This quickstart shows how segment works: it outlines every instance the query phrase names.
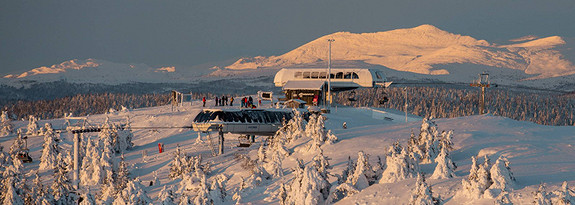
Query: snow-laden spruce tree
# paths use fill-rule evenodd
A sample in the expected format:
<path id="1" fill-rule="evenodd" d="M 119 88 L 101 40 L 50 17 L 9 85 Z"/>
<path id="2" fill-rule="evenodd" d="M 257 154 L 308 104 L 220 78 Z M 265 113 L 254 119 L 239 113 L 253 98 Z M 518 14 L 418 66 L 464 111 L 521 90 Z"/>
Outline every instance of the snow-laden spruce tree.
<path id="1" fill-rule="evenodd" d="M 9 205 L 24 205 L 24 201 L 20 195 L 18 189 L 14 186 L 16 185 L 13 178 L 9 178 L 5 180 L 4 179 L 5 183 L 3 184 L 2 203 L 2 204 Z"/>
<path id="2" fill-rule="evenodd" d="M 336 138 L 338 137 L 334 135 L 331 130 L 328 130 L 327 133 L 327 138 L 325 143 L 328 144 L 332 144 L 338 141 L 340 139 Z"/>
<path id="3" fill-rule="evenodd" d="M 456 166 L 454 162 L 451 159 L 449 155 L 448 149 L 446 147 L 442 147 L 441 150 L 440 154 L 438 156 L 435 160 L 437 164 L 435 169 L 431 177 L 429 178 L 434 179 L 444 179 L 451 178 L 455 177 L 455 173 Z"/>
<path id="4" fill-rule="evenodd" d="M 537 191 L 535 192 L 534 193 L 534 198 L 532 203 L 536 205 L 552 205 L 551 200 L 549 196 L 549 194 L 547 194 L 545 185 L 542 182 L 539 186 Z"/>
<path id="5" fill-rule="evenodd" d="M 415 170 L 412 168 L 417 167 L 414 163 L 409 157 L 407 151 L 403 148 L 397 145 L 392 145 L 394 146 L 390 146 L 389 153 L 386 159 L 386 168 L 382 174 L 379 183 L 393 183 L 409 178 L 415 177 L 419 170 Z M 402 150 L 398 154 L 397 150 L 398 148 Z"/>
<path id="6" fill-rule="evenodd" d="M 502 190 L 500 194 L 496 198 L 494 203 L 497 205 L 513 205 L 513 203 L 511 201 L 509 196 L 509 192 L 505 190 Z"/>
<path id="7" fill-rule="evenodd" d="M 287 204 L 304 205 L 308 205 L 323 204 L 329 195 L 329 183 L 321 175 L 318 171 L 316 167 L 312 166 L 306 166 L 301 174 L 296 174 L 290 186 L 288 197 L 286 200 Z"/>
<path id="8" fill-rule="evenodd" d="M 112 141 L 114 133 L 113 130 L 108 127 L 108 124 L 105 123 L 101 131 L 98 135 L 99 140 L 98 145 L 99 153 L 100 155 L 98 159 L 93 161 L 92 165 L 94 169 L 92 176 L 96 182 L 100 184 L 109 183 L 113 183 L 114 177 L 114 150 Z"/>
<path id="9" fill-rule="evenodd" d="M 131 180 L 125 185 L 125 189 L 124 189 L 119 193 L 117 198 L 119 198 L 123 199 L 124 204 L 129 205 L 151 204 L 152 200 L 149 198 L 145 189 L 138 178 Z M 113 203 L 116 204 L 116 201 Z"/>
<path id="10" fill-rule="evenodd" d="M 258 151 L 258 163 L 264 163 L 266 159 L 266 149 L 265 151 L 264 143 L 261 143 L 259 148 Z"/>
<path id="11" fill-rule="evenodd" d="M 17 129 L 17 134 L 12 145 L 11 145 L 9 153 L 14 158 L 18 152 L 25 149 L 26 148 L 25 139 L 24 140 L 25 135 L 23 133 L 21 129 Z"/>
<path id="12" fill-rule="evenodd" d="M 346 165 L 347 165 L 346 167 L 343 171 L 341 175 L 336 175 L 338 179 L 338 184 L 341 184 L 346 183 L 348 178 L 352 175 L 353 175 L 353 171 L 355 170 L 355 163 L 352 161 L 351 156 L 348 156 L 348 160 Z"/>
<path id="13" fill-rule="evenodd" d="M 376 178 L 375 174 L 372 169 L 371 165 L 369 163 L 369 159 L 367 155 L 362 151 L 361 151 L 359 152 L 358 153 L 358 159 L 356 165 L 354 166 L 355 168 L 352 175 L 347 178 L 347 183 L 348 183 L 354 186 L 357 190 L 361 190 L 366 188 L 374 183 Z"/>
<path id="14" fill-rule="evenodd" d="M 185 157 L 182 153 L 178 144 L 177 146 L 170 164 L 170 169 L 169 178 L 171 179 L 175 179 L 181 177 L 184 173 L 184 163 Z"/>
<path id="15" fill-rule="evenodd" d="M 117 135 L 115 135 L 114 144 L 114 149 L 116 153 L 125 152 L 123 151 L 128 150 L 133 147 L 133 143 L 132 141 L 133 137 L 133 133 L 131 127 L 131 122 L 129 117 L 128 117 L 124 126 L 119 130 L 117 130 Z"/>
<path id="16" fill-rule="evenodd" d="M 94 144 L 92 140 L 88 137 L 87 137 L 82 140 L 85 142 L 85 154 L 82 160 L 80 172 L 80 184 L 85 186 L 88 185 L 96 185 L 99 181 L 99 177 L 93 177 L 93 174 L 96 167 L 99 169 L 99 161 L 101 154 Z"/>
<path id="17" fill-rule="evenodd" d="M 75 199 L 75 195 L 73 193 L 74 189 L 73 189 L 71 180 L 68 175 L 69 170 L 66 169 L 67 165 L 64 161 L 61 152 L 57 157 L 58 164 L 54 171 L 54 180 L 51 187 L 53 196 L 54 196 L 55 204 L 61 205 L 65 205 L 74 203 Z"/>
<path id="18" fill-rule="evenodd" d="M 443 147 L 447 148 L 447 151 L 453 151 L 454 147 L 453 146 L 453 130 L 448 130 L 450 131 L 442 131 L 440 141 L 440 148 Z"/>
<path id="19" fill-rule="evenodd" d="M 53 169 L 56 167 L 57 161 L 57 157 L 61 150 L 58 143 L 55 136 L 56 135 L 53 131 L 53 129 L 46 129 L 46 132 L 42 133 L 44 134 L 44 141 L 42 153 L 41 160 L 39 167 L 40 170 Z M 48 128 L 52 126 L 46 126 Z"/>
<path id="20" fill-rule="evenodd" d="M 468 178 L 462 180 L 462 187 L 461 194 L 469 198 L 478 199 L 483 197 L 486 190 L 491 186 L 492 182 L 491 177 L 489 171 L 490 166 L 489 159 L 486 155 L 485 160 L 482 165 L 478 165 L 475 157 L 472 157 L 472 164 Z"/>
<path id="21" fill-rule="evenodd" d="M 112 183 L 104 183 L 106 184 L 101 184 L 101 194 L 98 198 L 98 204 L 104 204 L 108 205 L 113 203 L 117 197 L 116 197 L 118 194 L 118 190 L 116 190 L 114 184 Z"/>
<path id="22" fill-rule="evenodd" d="M 170 185 L 169 189 L 166 185 L 164 185 L 158 196 L 158 200 L 160 205 L 176 205 L 175 200 L 174 202 L 175 196 L 173 192 L 173 189 Z"/>
<path id="23" fill-rule="evenodd" d="M 31 189 L 31 193 L 33 194 L 32 200 L 33 198 L 32 204 L 50 204 L 54 203 L 54 199 L 52 195 L 45 189 L 41 179 L 36 170 L 35 174 L 35 178 L 33 180 L 33 184 Z"/>
<path id="24" fill-rule="evenodd" d="M 435 122 L 431 119 L 424 118 L 421 126 L 420 133 L 418 140 L 420 148 L 424 153 L 422 157 L 421 162 L 426 164 L 428 163 L 432 163 L 439 153 L 439 134 L 437 130 L 437 126 Z"/>
<path id="25" fill-rule="evenodd" d="M 131 181 L 129 177 L 129 173 L 130 174 L 126 163 L 124 157 L 123 153 L 118 164 L 118 168 L 116 172 L 116 178 L 114 181 L 116 188 L 116 190 L 124 190 L 129 182 Z"/>
<path id="26" fill-rule="evenodd" d="M 515 179 L 511 170 L 509 166 L 509 162 L 505 157 L 501 156 L 496 160 L 496 163 L 492 166 L 490 170 L 490 174 L 492 181 L 493 182 L 489 188 L 492 189 L 508 190 L 513 189 L 515 183 Z"/>
<path id="27" fill-rule="evenodd" d="M 323 153 L 323 151 L 324 150 L 320 149 L 318 154 L 312 159 L 312 163 L 316 168 L 323 178 L 327 179 L 329 174 L 329 172 L 328 170 L 332 168 L 329 162 L 330 158 L 326 157 Z"/>
<path id="28" fill-rule="evenodd" d="M 417 158 L 420 162 L 425 154 L 425 153 L 421 148 L 419 142 L 419 137 L 414 134 L 413 131 L 412 131 L 409 138 L 407 148 L 409 152 L 410 153 L 416 158 Z"/>
<path id="29" fill-rule="evenodd" d="M 415 185 L 415 189 L 412 190 L 412 194 L 409 203 L 411 205 L 433 205 L 440 204 L 440 200 L 436 198 L 434 198 L 432 192 L 431 187 L 427 185 L 425 181 L 425 177 L 422 173 L 418 173 L 417 180 Z"/>
<path id="30" fill-rule="evenodd" d="M 95 198 L 91 192 L 89 186 L 87 190 L 87 191 L 83 192 L 81 196 L 83 200 L 78 204 L 80 205 L 96 205 L 97 203 L 96 199 Z"/>
<path id="31" fill-rule="evenodd" d="M 269 163 L 270 174 L 275 178 L 279 178 L 284 176 L 282 165 L 282 161 L 283 159 L 282 155 L 278 152 L 273 152 L 273 154 L 270 162 Z"/>
<path id="32" fill-rule="evenodd" d="M 570 190 L 568 185 L 566 181 L 565 180 L 562 184 L 561 188 L 555 192 L 556 198 L 555 196 L 552 200 L 552 204 L 563 205 L 570 205 L 575 202 L 572 195 L 571 194 L 572 191 Z"/>
<path id="33" fill-rule="evenodd" d="M 39 130 L 38 119 L 32 115 L 30 115 L 29 118 L 29 122 L 27 126 L 27 130 L 26 135 L 37 135 Z"/>
<path id="34" fill-rule="evenodd" d="M 12 134 L 13 132 L 14 127 L 8 115 L 7 111 L 2 111 L 2 113 L 0 116 L 0 136 L 6 136 Z"/>
<path id="35" fill-rule="evenodd" d="M 213 197 L 211 199 L 215 204 L 224 203 L 227 195 L 225 182 L 228 180 L 226 176 L 222 174 L 221 174 L 213 178 L 209 191 L 210 189 L 209 196 Z"/>
<path id="36" fill-rule="evenodd" d="M 300 111 L 294 109 L 293 111 L 294 115 L 293 115 L 292 119 L 290 119 L 282 129 L 284 129 L 285 133 L 286 143 L 290 143 L 302 137 L 306 136 L 305 129 L 306 126 L 305 121 Z"/>

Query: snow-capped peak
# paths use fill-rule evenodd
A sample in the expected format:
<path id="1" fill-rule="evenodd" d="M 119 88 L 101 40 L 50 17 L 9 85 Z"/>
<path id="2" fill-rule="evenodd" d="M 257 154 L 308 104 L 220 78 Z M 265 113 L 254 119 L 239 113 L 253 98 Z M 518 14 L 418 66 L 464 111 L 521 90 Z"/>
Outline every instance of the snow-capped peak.
<path id="1" fill-rule="evenodd" d="M 3 78 L 22 78 L 35 75 L 46 74 L 53 74 L 66 72 L 68 70 L 80 70 L 86 68 L 92 68 L 97 67 L 101 65 L 97 60 L 89 58 L 91 59 L 81 60 L 75 59 L 66 61 L 59 64 L 56 64 L 49 67 L 44 66 L 36 68 L 18 75 L 7 75 Z"/>

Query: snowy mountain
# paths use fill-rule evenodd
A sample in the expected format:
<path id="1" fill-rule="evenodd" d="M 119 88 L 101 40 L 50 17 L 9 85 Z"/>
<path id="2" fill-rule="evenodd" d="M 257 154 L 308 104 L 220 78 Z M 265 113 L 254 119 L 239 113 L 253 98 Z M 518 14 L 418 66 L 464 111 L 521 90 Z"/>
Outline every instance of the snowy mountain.
<path id="1" fill-rule="evenodd" d="M 144 64 L 128 64 L 116 63 L 103 60 L 93 59 L 82 60 L 74 59 L 47 67 L 45 66 L 33 69 L 29 71 L 19 74 L 5 75 L 0 82 L 11 85 L 17 85 L 23 82 L 32 83 L 40 83 L 58 81 L 62 80 L 72 83 L 87 83 L 115 85 L 119 84 L 140 82 L 147 83 L 171 83 L 186 82 L 193 78 L 188 73 L 177 70 L 175 66 L 170 66 L 157 68 L 153 68 Z"/>
<path id="2" fill-rule="evenodd" d="M 359 33 L 339 32 L 324 36 L 303 45 L 289 52 L 279 56 L 243 58 L 233 64 L 226 67 L 228 76 L 231 72 L 240 75 L 247 72 L 251 69 L 276 69 L 284 67 L 303 67 L 307 66 L 326 67 L 328 55 L 328 39 L 334 39 L 332 46 L 332 67 L 359 66 L 366 66 L 379 68 L 385 71 L 391 78 L 408 79 L 433 79 L 452 82 L 468 82 L 476 78 L 477 74 L 486 71 L 494 73 L 493 78 L 498 79 L 503 83 L 525 85 L 535 86 L 553 84 L 551 87 L 567 84 L 574 78 L 575 70 L 573 50 L 575 44 L 558 36 L 539 38 L 532 36 L 511 40 L 508 44 L 500 45 L 462 35 L 447 32 L 431 25 L 422 25 L 414 28 L 402 29 L 372 33 Z M 553 79 L 549 81 L 534 81 L 532 80 Z M 529 80 L 533 82 L 519 82 Z"/>
<path id="3" fill-rule="evenodd" d="M 572 186 L 575 181 L 574 144 L 575 126 L 546 126 L 489 115 L 480 115 L 427 121 L 413 115 L 406 116 L 400 111 L 388 109 L 359 108 L 340 106 L 325 115 L 325 130 L 337 137 L 337 141 L 317 144 L 322 129 L 308 125 L 323 121 L 311 119 L 300 127 L 287 130 L 278 136 L 292 136 L 284 141 L 271 140 L 264 144 L 265 137 L 258 136 L 251 147 L 238 147 L 238 135 L 226 133 L 224 155 L 212 156 L 212 143 L 217 141 L 216 134 L 199 133 L 182 127 L 191 125 L 194 116 L 203 109 L 200 101 L 194 101 L 191 106 L 187 104 L 174 110 L 169 106 L 117 111 L 104 115 L 94 115 L 86 117 L 91 126 L 130 121 L 133 128 L 131 137 L 132 147 L 119 154 L 105 154 L 96 146 L 109 146 L 108 130 L 97 133 L 85 133 L 86 150 L 81 172 L 81 195 L 89 195 L 100 204 L 105 200 L 127 203 L 139 200 L 151 201 L 155 204 L 170 201 L 176 204 L 185 200 L 214 200 L 214 204 L 279 204 L 282 198 L 298 204 L 315 204 L 323 202 L 321 188 L 332 187 L 329 193 L 338 193 L 336 204 L 405 204 L 413 200 L 424 200 L 426 196 L 440 197 L 444 204 L 492 204 L 503 201 L 513 204 L 530 204 L 535 200 L 554 201 L 573 200 L 573 190 L 561 185 L 563 181 Z M 412 164 L 406 171 L 419 169 L 428 178 L 424 183 L 412 174 L 393 171 L 405 168 L 406 156 L 402 150 L 409 150 L 409 157 L 419 152 L 408 146 L 411 133 L 422 138 L 442 136 L 446 140 L 444 131 L 453 130 L 450 157 L 457 166 L 452 178 L 429 179 L 441 160 Z M 19 172 L 23 175 L 11 175 L 6 179 L 26 177 L 29 185 L 34 189 L 43 183 L 45 192 L 62 194 L 62 190 L 52 192 L 51 185 L 67 181 L 53 179 L 57 177 L 64 178 L 65 174 L 55 174 L 51 168 L 39 169 L 46 136 L 29 136 L 27 146 L 34 161 L 21 165 L 0 166 L 0 170 L 7 174 Z M 114 187 L 93 179 L 105 179 L 105 174 L 94 178 L 84 177 L 109 170 L 116 165 L 118 170 L 128 170 L 129 174 L 117 172 L 117 178 L 131 182 Z M 37 124 L 51 123 L 54 128 L 64 128 L 65 119 L 35 121 L 11 121 L 14 129 L 33 130 L 38 128 Z M 464 182 L 490 175 L 491 179 L 485 178 L 487 187 L 475 187 L 481 194 L 472 197 L 473 190 L 464 189 Z M 64 161 L 70 161 L 66 153 L 72 146 L 72 135 L 65 132 L 59 135 Z M 25 143 L 12 135 L 0 136 L 0 144 L 6 152 L 17 143 Z M 16 190 L 4 195 L 7 200 L 18 200 L 18 194 L 35 193 L 19 191 L 22 184 L 7 186 L 11 180 L 4 180 L 4 187 Z M 103 162 L 103 157 L 114 161 L 113 165 L 89 162 Z M 31 186 L 36 170 L 40 179 Z M 511 173 L 515 181 L 500 176 Z M 389 180 L 380 180 L 384 176 L 399 176 Z M 164 144 L 162 154 L 158 150 L 158 143 Z M 223 108 L 210 106 L 215 103 L 207 101 L 208 108 Z M 540 183 L 547 187 L 541 193 Z M 178 170 L 187 172 L 178 177 Z M 491 158 L 491 162 L 484 162 L 485 157 Z M 327 173 L 327 181 L 320 180 Z M 270 107 L 265 101 L 262 107 Z M 477 156 L 477 164 L 471 160 Z M 341 127 L 345 121 L 348 128 Z M 51 140 L 45 144 L 55 144 Z M 100 153 L 94 156 L 87 153 Z"/>

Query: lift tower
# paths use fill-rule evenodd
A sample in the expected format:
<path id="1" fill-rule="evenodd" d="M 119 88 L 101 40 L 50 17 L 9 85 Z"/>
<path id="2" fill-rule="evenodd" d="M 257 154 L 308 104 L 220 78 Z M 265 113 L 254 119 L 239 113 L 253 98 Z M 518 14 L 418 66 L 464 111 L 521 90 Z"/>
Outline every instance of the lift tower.
<path id="1" fill-rule="evenodd" d="M 480 87 L 481 89 L 481 95 L 479 99 L 479 105 L 480 105 L 479 109 L 479 113 L 480 115 L 485 113 L 485 92 L 486 88 L 490 87 L 489 78 L 488 80 L 489 74 L 485 72 L 481 74 L 479 74 L 479 78 L 477 82 L 469 84 L 471 85 L 469 86 L 476 87 Z"/>

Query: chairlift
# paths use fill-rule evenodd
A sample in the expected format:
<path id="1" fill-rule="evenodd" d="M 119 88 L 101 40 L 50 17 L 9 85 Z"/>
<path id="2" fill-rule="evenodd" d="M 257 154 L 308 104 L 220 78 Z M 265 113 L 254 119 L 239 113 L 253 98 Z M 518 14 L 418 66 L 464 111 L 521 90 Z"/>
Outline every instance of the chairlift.
<path id="1" fill-rule="evenodd" d="M 250 135 L 240 135 L 238 138 L 238 143 L 239 141 L 238 147 L 250 147 L 253 141 L 253 136 L 251 140 L 250 138 Z"/>
<path id="2" fill-rule="evenodd" d="M 28 149 L 22 149 L 17 152 L 17 158 L 23 162 L 25 163 L 29 163 L 33 162 L 32 158 L 30 157 Z"/>
<path id="3" fill-rule="evenodd" d="M 351 91 L 349 96 L 348 99 L 351 103 L 352 102 L 357 101 L 356 97 L 356 93 L 355 91 Z"/>
<path id="4" fill-rule="evenodd" d="M 385 91 L 382 91 L 383 98 L 380 100 L 379 99 L 379 104 L 382 105 L 383 105 L 387 102 L 389 101 L 387 94 Z"/>

